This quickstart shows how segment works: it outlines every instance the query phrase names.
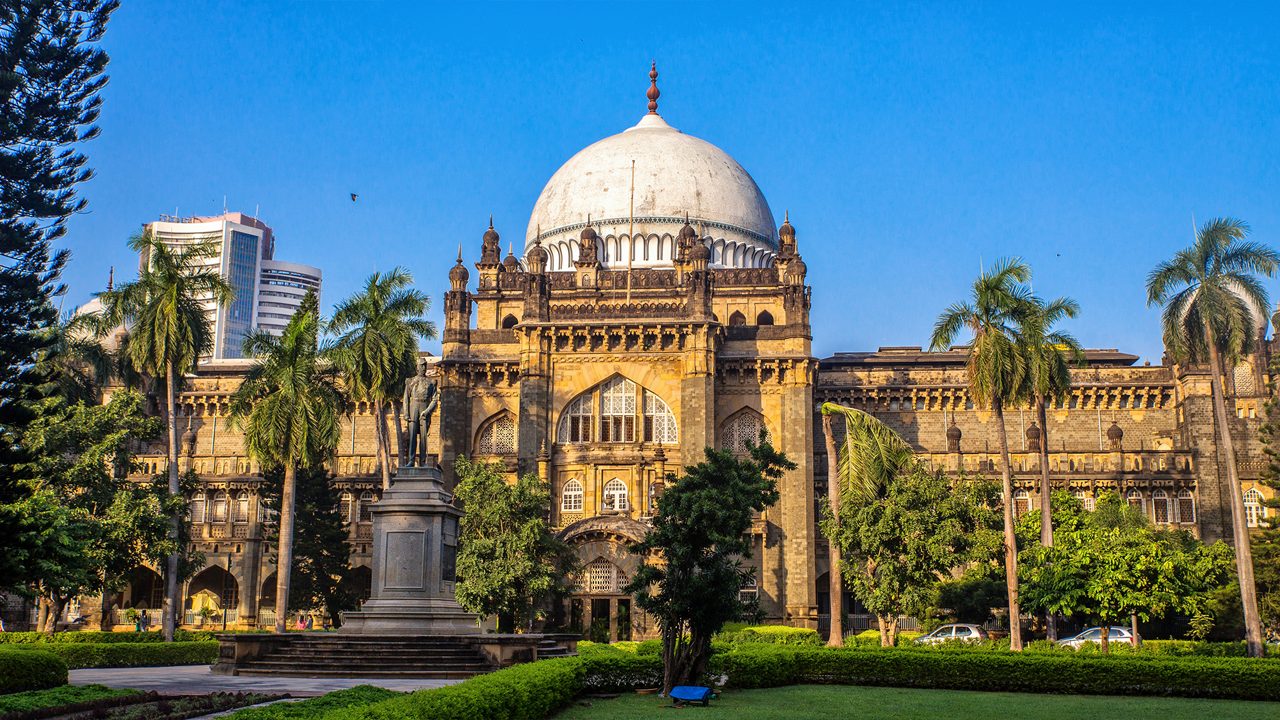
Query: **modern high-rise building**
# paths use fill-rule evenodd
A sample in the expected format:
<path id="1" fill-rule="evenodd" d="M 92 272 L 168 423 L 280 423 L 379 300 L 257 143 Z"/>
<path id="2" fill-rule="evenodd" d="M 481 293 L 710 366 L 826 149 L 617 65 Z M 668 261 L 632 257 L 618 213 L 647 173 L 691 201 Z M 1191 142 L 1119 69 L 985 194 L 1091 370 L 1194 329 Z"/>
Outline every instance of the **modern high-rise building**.
<path id="1" fill-rule="evenodd" d="M 279 336 L 290 319 L 300 306 L 305 295 L 310 289 L 320 294 L 322 274 L 319 268 L 303 264 L 273 260 L 263 260 L 259 277 L 255 326 L 274 335 Z"/>
<path id="2" fill-rule="evenodd" d="M 218 271 L 232 287 L 235 295 L 230 302 L 219 305 L 210 295 L 201 299 L 214 327 L 214 346 L 205 361 L 231 360 L 243 357 L 242 340 L 252 327 L 259 326 L 277 335 L 308 289 L 320 290 L 321 271 L 314 267 L 274 260 L 274 235 L 272 229 L 259 219 L 237 212 L 228 212 L 218 216 L 177 217 L 162 215 L 160 220 L 148 224 L 146 229 L 169 246 L 183 246 L 212 241 L 217 244 L 218 252 L 207 260 L 205 265 Z"/>

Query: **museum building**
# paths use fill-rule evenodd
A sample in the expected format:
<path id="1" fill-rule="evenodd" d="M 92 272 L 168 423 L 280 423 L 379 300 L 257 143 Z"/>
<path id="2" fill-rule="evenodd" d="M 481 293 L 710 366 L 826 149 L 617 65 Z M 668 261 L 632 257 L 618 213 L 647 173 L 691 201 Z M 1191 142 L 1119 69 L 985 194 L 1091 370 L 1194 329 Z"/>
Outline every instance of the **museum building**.
<path id="1" fill-rule="evenodd" d="M 762 432 L 797 465 L 780 480 L 780 502 L 759 515 L 752 527 L 757 582 L 742 592 L 756 597 L 768 621 L 823 627 L 828 613 L 826 544 L 816 527 L 827 482 L 819 406 L 827 400 L 866 410 L 890 424 L 932 465 L 954 472 L 998 475 L 998 441 L 992 413 L 976 408 L 965 387 L 964 348 L 939 353 L 899 346 L 816 359 L 811 352 L 811 294 L 802 249 L 824 260 L 833 249 L 805 242 L 786 216 L 780 226 L 751 174 L 720 148 L 679 131 L 657 112 L 657 72 L 652 71 L 648 111 L 635 125 L 584 148 L 550 178 L 532 210 L 520 256 L 506 252 L 491 220 L 471 270 L 461 249 L 448 277 L 442 354 L 437 361 L 441 407 L 427 446 L 453 483 L 453 464 L 460 456 L 501 463 L 510 474 L 537 473 L 552 486 L 551 522 L 576 551 L 583 569 L 572 595 L 556 610 L 557 620 L 598 638 L 621 639 L 649 636 L 656 630 L 621 590 L 640 561 L 625 549 L 644 535 L 657 498 L 685 465 L 698 462 L 707 446 L 743 452 Z M 1134 354 L 1089 349 L 1087 366 L 1074 371 L 1070 398 L 1048 410 L 1049 463 L 1053 482 L 1091 505 L 1102 491 L 1117 492 L 1161 525 L 1185 528 L 1208 540 L 1230 537 L 1229 497 L 1214 438 L 1208 372 L 1202 367 L 1138 364 Z M 208 564 L 186 584 L 188 624 L 201 622 L 200 608 L 213 606 L 235 626 L 270 625 L 275 581 L 272 549 L 264 542 L 258 493 L 262 479 L 227 421 L 229 399 L 248 365 L 226 363 L 199 369 L 180 396 L 182 464 L 199 474 L 203 489 L 192 498 L 192 535 Z M 357 583 L 367 584 L 371 536 L 368 509 L 381 492 L 370 407 L 351 405 L 332 474 L 343 495 Z M 1258 476 L 1265 462 L 1257 436 L 1267 385 L 1268 349 L 1243 361 L 1227 384 L 1250 524 L 1266 516 Z M 1037 507 L 1041 430 L 1029 408 L 1006 410 L 1018 513 Z M 128 589 L 109 602 L 122 609 L 159 606 L 160 576 L 140 567 Z M 145 475 L 164 470 L 163 447 L 142 457 Z"/>

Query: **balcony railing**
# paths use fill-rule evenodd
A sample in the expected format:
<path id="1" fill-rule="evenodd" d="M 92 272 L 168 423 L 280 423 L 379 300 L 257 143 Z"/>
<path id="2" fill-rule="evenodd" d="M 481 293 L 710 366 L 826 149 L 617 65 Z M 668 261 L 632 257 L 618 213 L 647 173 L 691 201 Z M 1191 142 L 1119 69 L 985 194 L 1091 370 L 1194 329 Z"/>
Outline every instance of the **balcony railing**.
<path id="1" fill-rule="evenodd" d="M 1171 476 L 1192 476 L 1195 469 L 1192 452 L 1183 451 L 1158 451 L 1148 450 L 1128 452 L 1066 452 L 1058 451 L 1049 453 L 1049 467 L 1051 475 L 1115 476 L 1122 474 L 1165 474 Z M 999 473 L 1000 455 L 995 452 L 966 452 L 962 454 L 934 452 L 922 453 L 918 456 L 936 468 L 974 473 Z M 1011 469 L 1014 475 L 1038 476 L 1040 472 L 1040 454 L 1036 452 L 1010 452 Z M 957 457 L 960 465 L 956 467 Z"/>

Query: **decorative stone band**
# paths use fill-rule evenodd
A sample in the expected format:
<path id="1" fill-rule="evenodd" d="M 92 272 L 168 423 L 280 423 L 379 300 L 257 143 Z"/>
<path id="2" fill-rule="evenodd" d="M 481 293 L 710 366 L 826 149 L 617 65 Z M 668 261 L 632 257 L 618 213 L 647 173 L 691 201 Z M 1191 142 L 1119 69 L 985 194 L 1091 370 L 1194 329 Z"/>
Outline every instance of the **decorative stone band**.
<path id="1" fill-rule="evenodd" d="M 686 218 L 682 216 L 636 216 L 632 218 L 626 217 L 591 219 L 590 223 L 584 221 L 541 231 L 537 236 L 527 238 L 527 244 L 559 237 L 566 233 L 575 233 L 585 228 L 589 224 L 593 226 L 613 226 L 633 224 L 674 224 L 678 229 L 686 223 Z M 687 220 L 694 228 L 701 226 L 705 229 L 715 229 L 733 232 L 756 240 L 775 250 L 779 247 L 775 237 L 763 235 L 757 232 L 740 226 L 713 220 L 691 216 Z"/>

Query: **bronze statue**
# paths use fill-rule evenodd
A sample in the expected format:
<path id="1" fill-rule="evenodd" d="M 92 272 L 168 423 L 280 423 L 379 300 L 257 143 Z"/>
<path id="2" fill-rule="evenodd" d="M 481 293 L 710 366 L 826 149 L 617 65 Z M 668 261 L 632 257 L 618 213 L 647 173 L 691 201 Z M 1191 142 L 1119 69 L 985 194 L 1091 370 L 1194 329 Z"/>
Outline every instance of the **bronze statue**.
<path id="1" fill-rule="evenodd" d="M 418 374 L 406 379 L 402 405 L 404 409 L 407 428 L 408 451 L 405 466 L 414 467 L 425 464 L 427 451 L 427 441 L 431 420 L 438 403 L 436 382 L 431 377 L 433 373 L 425 358 L 419 360 Z"/>

